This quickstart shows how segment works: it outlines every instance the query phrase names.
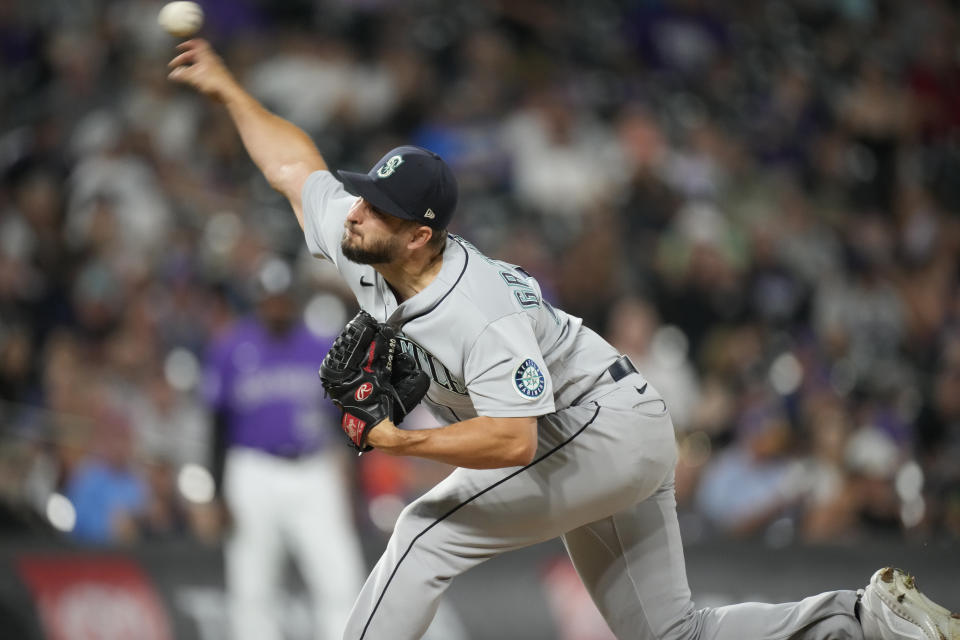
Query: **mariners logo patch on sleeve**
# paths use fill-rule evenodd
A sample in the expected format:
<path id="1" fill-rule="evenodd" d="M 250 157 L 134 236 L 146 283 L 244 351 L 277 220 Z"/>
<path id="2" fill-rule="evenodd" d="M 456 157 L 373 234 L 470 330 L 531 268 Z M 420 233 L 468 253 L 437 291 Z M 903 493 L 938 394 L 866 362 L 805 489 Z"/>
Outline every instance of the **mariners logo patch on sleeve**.
<path id="1" fill-rule="evenodd" d="M 514 381 L 515 387 L 520 394 L 526 398 L 532 399 L 540 397 L 545 389 L 545 377 L 535 361 L 528 358 L 523 361 L 516 369 L 514 373 Z"/>

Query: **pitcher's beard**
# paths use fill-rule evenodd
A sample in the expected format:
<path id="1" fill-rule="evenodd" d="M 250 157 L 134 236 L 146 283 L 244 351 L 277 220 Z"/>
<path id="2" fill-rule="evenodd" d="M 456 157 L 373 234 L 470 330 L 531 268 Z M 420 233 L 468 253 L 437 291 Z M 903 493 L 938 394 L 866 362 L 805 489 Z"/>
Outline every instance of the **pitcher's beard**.
<path id="1" fill-rule="evenodd" d="M 370 247 L 366 249 L 354 246 L 348 243 L 348 236 L 346 233 L 341 242 L 341 249 L 345 257 L 349 260 L 356 263 L 365 265 L 384 264 L 392 262 L 397 252 L 391 238 L 381 240 L 375 243 Z"/>

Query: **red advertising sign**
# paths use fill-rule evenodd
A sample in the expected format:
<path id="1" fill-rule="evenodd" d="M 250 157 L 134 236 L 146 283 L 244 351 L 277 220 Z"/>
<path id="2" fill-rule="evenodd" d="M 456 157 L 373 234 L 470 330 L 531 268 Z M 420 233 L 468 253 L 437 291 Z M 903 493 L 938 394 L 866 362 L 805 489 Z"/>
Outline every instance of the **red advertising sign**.
<path id="1" fill-rule="evenodd" d="M 22 578 L 32 592 L 46 636 L 50 640 L 173 640 L 166 610 L 147 578 L 136 564 L 128 558 L 108 556 L 76 556 L 48 554 L 23 555 L 16 560 Z"/>

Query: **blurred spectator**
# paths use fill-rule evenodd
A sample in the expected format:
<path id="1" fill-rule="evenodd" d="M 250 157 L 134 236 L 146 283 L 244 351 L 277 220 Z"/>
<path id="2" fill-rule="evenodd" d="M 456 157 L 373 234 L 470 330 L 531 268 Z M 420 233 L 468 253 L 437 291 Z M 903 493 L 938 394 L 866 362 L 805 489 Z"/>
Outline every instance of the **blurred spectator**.
<path id="1" fill-rule="evenodd" d="M 730 326 L 743 319 L 746 302 L 745 285 L 734 250 L 730 225 L 719 209 L 709 203 L 691 202 L 680 209 L 673 221 L 670 232 L 662 237 L 658 249 L 662 256 L 657 264 L 662 273 L 655 296 L 658 308 L 665 321 L 682 327 L 690 340 L 692 353 L 698 358 L 711 333 L 723 326 Z"/>
<path id="2" fill-rule="evenodd" d="M 98 215 L 110 217 L 104 224 L 114 227 L 117 238 L 110 257 L 118 259 L 123 268 L 139 274 L 149 265 L 143 258 L 150 258 L 159 251 L 166 237 L 171 220 L 169 205 L 157 182 L 156 176 L 147 162 L 130 145 L 130 137 L 121 120 L 110 111 L 95 111 L 79 122 L 74 138 L 74 149 L 81 159 L 70 177 L 70 195 L 65 222 L 67 237 L 75 246 L 82 246 L 88 242 Z"/>
<path id="3" fill-rule="evenodd" d="M 816 208 L 808 195 L 794 180 L 777 180 L 776 191 L 770 206 L 775 212 L 768 215 L 766 221 L 774 235 L 775 251 L 778 258 L 790 273 L 801 279 L 806 288 L 814 289 L 820 280 L 831 280 L 842 268 L 842 246 L 836 230 L 829 225 L 825 212 Z"/>
<path id="4" fill-rule="evenodd" d="M 797 497 L 794 492 L 790 453 L 791 436 L 788 422 L 780 407 L 767 400 L 759 399 L 740 416 L 735 443 L 714 458 L 703 473 L 697 498 L 698 507 L 710 523 L 726 533 L 738 536 L 748 536 L 759 531 L 783 514 Z"/>
<path id="5" fill-rule="evenodd" d="M 956 462 L 960 453 L 960 336 L 955 333 L 948 337 L 945 350 L 932 389 L 932 397 L 924 406 L 917 420 L 917 446 L 919 458 L 928 474 L 925 480 L 926 494 L 932 500 L 931 509 L 933 523 L 939 522 L 954 535 L 960 534 L 960 471 Z"/>
<path id="6" fill-rule="evenodd" d="M 899 357 L 904 331 L 904 310 L 900 295 L 889 278 L 892 256 L 890 230 L 881 219 L 872 216 L 849 219 L 848 268 L 840 277 L 820 281 L 814 304 L 814 322 L 817 333 L 832 357 L 845 362 L 856 382 L 873 386 L 876 390 L 889 389 L 890 385 L 905 382 L 907 374 Z"/>
<path id="7" fill-rule="evenodd" d="M 363 580 L 364 564 L 354 527 L 344 463 L 346 448 L 340 448 L 336 411 L 324 398 L 317 371 L 335 336 L 315 334 L 300 318 L 291 268 L 279 258 L 265 258 L 254 283 L 257 315 L 242 320 L 213 343 L 206 362 L 205 393 L 214 417 L 217 477 L 221 459 L 223 465 L 222 496 L 231 526 L 225 546 L 227 579 L 233 638 L 280 639 L 279 603 L 286 552 L 292 554 L 312 596 L 312 608 L 317 638 L 338 638 Z M 343 308 L 324 311 L 341 315 L 333 324 L 345 323 Z"/>
<path id="8" fill-rule="evenodd" d="M 135 132 L 148 135 L 148 143 L 160 158 L 175 162 L 181 158 L 189 156 L 200 125 L 201 111 L 196 103 L 177 91 L 158 70 L 157 58 L 150 57 L 138 61 L 132 72 L 134 82 L 130 84 L 123 99 L 122 108 L 124 120 L 130 123 Z"/>
<path id="9" fill-rule="evenodd" d="M 806 542 L 829 542 L 849 537 L 856 533 L 859 505 L 854 487 L 847 470 L 846 457 L 852 428 L 840 399 L 828 392 L 811 397 L 804 405 L 802 419 L 811 434 L 807 472 L 810 485 L 801 534 Z"/>
<path id="10" fill-rule="evenodd" d="M 188 464 L 207 464 L 209 444 L 208 422 L 202 406 L 193 396 L 175 390 L 163 372 L 158 371 L 144 383 L 145 393 L 142 397 L 138 394 L 130 398 L 132 404 L 131 411 L 136 433 L 138 451 L 151 461 L 162 461 L 162 465 L 178 469 Z"/>
<path id="11" fill-rule="evenodd" d="M 895 71 L 875 55 L 867 54 L 860 64 L 858 74 L 840 102 L 839 115 L 846 125 L 853 139 L 858 181 L 852 191 L 853 200 L 859 209 L 888 214 L 892 211 L 894 190 L 899 178 L 897 167 L 901 145 L 914 126 L 913 106 L 905 87 L 896 81 Z"/>
<path id="12" fill-rule="evenodd" d="M 899 452 L 892 438 L 869 425 L 864 425 L 855 431 L 849 440 L 846 450 L 846 462 L 861 495 L 861 506 L 859 514 L 879 528 L 892 528 L 897 526 L 898 518 L 897 505 L 894 494 L 889 490 L 899 463 Z"/>
<path id="13" fill-rule="evenodd" d="M 146 466 L 146 482 L 148 489 L 148 502 L 137 520 L 143 537 L 147 540 L 168 537 L 185 537 L 192 532 L 188 513 L 184 503 L 180 498 L 176 483 L 176 468 L 166 460 L 156 459 Z"/>
<path id="14" fill-rule="evenodd" d="M 544 217 L 552 229 L 574 233 L 581 231 L 581 218 L 595 206 L 598 200 L 605 204 L 613 182 L 621 178 L 620 169 L 615 163 L 615 147 L 609 132 L 577 110 L 559 89 L 532 94 L 527 108 L 517 113 L 504 124 L 503 136 L 510 153 L 513 170 L 512 179 L 517 197 L 521 203 Z"/>
<path id="15" fill-rule="evenodd" d="M 778 251 L 776 230 L 771 222 L 763 221 L 754 224 L 749 231 L 750 235 L 751 266 L 745 275 L 746 301 L 750 315 L 773 329 L 785 329 L 805 326 L 808 322 L 811 291 L 800 275 L 788 268 Z"/>
<path id="16" fill-rule="evenodd" d="M 65 494 L 74 506 L 76 513 L 76 522 L 72 534 L 87 543 L 133 542 L 137 536 L 136 520 L 144 514 L 149 498 L 146 484 L 133 467 L 133 444 L 130 424 L 116 411 L 105 406 L 98 411 L 92 444 L 94 454 L 81 462 L 68 481 Z"/>
<path id="17" fill-rule="evenodd" d="M 257 62 L 250 72 L 249 81 L 251 92 L 282 116 L 300 123 L 309 131 L 321 131 L 331 120 L 342 118 L 354 124 L 363 125 L 380 123 L 391 111 L 397 98 L 390 67 L 385 65 L 373 67 L 355 61 L 353 50 L 345 43 L 333 38 L 322 38 L 294 32 L 288 35 L 284 49 L 279 54 Z"/>

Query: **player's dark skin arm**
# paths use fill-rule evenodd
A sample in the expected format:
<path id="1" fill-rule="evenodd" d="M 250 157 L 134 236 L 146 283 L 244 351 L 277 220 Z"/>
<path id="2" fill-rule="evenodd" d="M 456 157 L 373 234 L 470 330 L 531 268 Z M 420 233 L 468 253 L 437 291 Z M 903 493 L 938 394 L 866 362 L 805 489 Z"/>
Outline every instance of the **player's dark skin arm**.
<path id="1" fill-rule="evenodd" d="M 537 417 L 495 417 L 480 416 L 435 429 L 412 430 L 400 430 L 389 419 L 382 422 L 369 432 L 367 443 L 379 450 L 392 455 L 403 455 L 421 457 L 460 467 L 479 469 L 488 469 L 526 465 L 533 461 L 537 448 Z"/>
<path id="2" fill-rule="evenodd" d="M 303 223 L 301 193 L 307 177 L 315 171 L 328 168 L 325 161 L 310 137 L 296 125 L 268 111 L 238 83 L 205 39 L 192 39 L 177 46 L 179 53 L 169 64 L 171 80 L 191 86 L 201 93 L 225 105 L 251 158 L 272 186 L 290 201 L 301 227 Z"/>

